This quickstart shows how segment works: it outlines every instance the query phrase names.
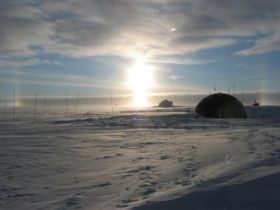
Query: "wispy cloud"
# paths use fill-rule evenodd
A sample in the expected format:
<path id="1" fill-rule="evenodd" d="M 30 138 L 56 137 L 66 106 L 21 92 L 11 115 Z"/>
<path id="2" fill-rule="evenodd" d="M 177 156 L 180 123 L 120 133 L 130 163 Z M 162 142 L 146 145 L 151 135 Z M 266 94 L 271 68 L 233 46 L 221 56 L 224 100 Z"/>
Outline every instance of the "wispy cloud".
<path id="1" fill-rule="evenodd" d="M 252 36 L 258 34 L 271 34 L 266 37 L 258 39 L 252 48 L 239 51 L 236 55 L 248 55 L 264 53 L 279 49 L 279 40 L 280 4 L 278 0 L 265 1 L 261 0 L 238 0 L 234 1 L 206 0 L 144 0 L 140 1 L 122 0 L 109 0 L 105 1 L 95 0 L 82 0 L 78 1 L 52 0 L 38 1 L 28 0 L 18 1 L 20 0 L 7 1 L 1 0 L 0 15 L 0 55 L 5 56 L 33 56 L 37 54 L 34 47 L 40 47 L 45 53 L 57 53 L 74 57 L 104 55 L 129 56 L 136 52 L 143 53 L 156 59 L 158 56 L 169 55 L 175 56 L 210 48 L 217 48 L 235 44 L 240 37 Z"/>
<path id="2" fill-rule="evenodd" d="M 123 90 L 125 89 L 122 85 L 116 84 L 95 83 L 91 82 L 80 82 L 60 81 L 55 81 L 43 79 L 33 80 L 35 79 L 21 79 L 20 82 L 21 85 L 30 85 L 41 86 L 45 86 L 50 87 L 48 86 L 61 87 L 75 87 L 82 88 L 80 87 L 93 88 L 109 90 L 110 92 L 112 85 L 114 85 L 119 88 L 115 88 L 114 90 Z M 13 78 L 9 78 L 1 79 L 0 77 L 0 82 L 3 83 L 14 83 L 15 81 L 15 79 Z"/>
<path id="3" fill-rule="evenodd" d="M 171 74 L 170 79 L 175 80 L 177 80 L 181 78 L 181 77 L 176 75 L 172 75 Z"/>
<path id="4" fill-rule="evenodd" d="M 272 51 L 280 50 L 280 32 L 269 36 L 263 37 L 265 38 L 258 39 L 252 47 L 248 49 L 245 49 L 236 53 L 236 55 L 241 56 L 247 56 L 261 54 L 269 52 L 274 52 Z"/>
<path id="5" fill-rule="evenodd" d="M 199 59 L 191 58 L 187 56 L 158 56 L 158 57 L 154 59 L 150 59 L 149 62 L 153 63 L 162 64 L 169 64 L 186 65 L 192 65 L 205 64 L 209 63 L 214 62 L 214 60 L 204 59 L 205 60 Z"/>
<path id="6" fill-rule="evenodd" d="M 56 61 L 49 60 L 47 59 L 29 58 L 26 58 L 22 59 L 0 59 L 0 64 L 1 68 L 14 69 L 19 69 L 21 68 L 33 66 L 46 64 L 51 65 L 63 65 L 63 63 Z"/>

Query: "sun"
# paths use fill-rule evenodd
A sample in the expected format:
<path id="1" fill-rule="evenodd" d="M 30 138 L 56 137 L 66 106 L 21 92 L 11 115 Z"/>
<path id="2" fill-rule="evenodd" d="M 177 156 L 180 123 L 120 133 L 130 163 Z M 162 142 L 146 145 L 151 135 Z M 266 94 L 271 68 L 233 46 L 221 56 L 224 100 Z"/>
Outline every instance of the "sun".
<path id="1" fill-rule="evenodd" d="M 149 105 L 148 102 L 147 97 L 149 93 L 150 90 L 154 84 L 153 75 L 153 70 L 151 66 L 147 64 L 146 60 L 144 56 L 137 56 L 134 58 L 134 62 L 132 65 L 128 70 L 128 75 L 127 82 L 129 87 L 132 91 L 134 100 L 133 101 L 133 106 L 136 107 L 145 107 Z"/>

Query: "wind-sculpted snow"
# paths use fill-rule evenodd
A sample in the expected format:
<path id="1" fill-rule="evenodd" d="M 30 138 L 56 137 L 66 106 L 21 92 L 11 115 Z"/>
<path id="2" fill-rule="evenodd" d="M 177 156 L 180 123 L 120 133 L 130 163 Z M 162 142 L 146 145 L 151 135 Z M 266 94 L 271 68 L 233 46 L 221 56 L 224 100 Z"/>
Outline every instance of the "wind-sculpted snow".
<path id="1" fill-rule="evenodd" d="M 49 116 L 35 121 L 30 119 L 11 121 L 0 121 L 0 209 L 38 209 L 42 210 L 81 209 L 195 209 L 278 209 L 280 204 L 279 189 L 280 157 L 280 122 L 276 114 L 278 112 L 274 106 L 273 115 L 269 114 L 269 108 L 266 109 L 266 115 L 264 119 L 259 114 L 260 110 L 252 109 L 249 116 L 258 116 L 243 120 L 212 120 L 195 117 L 191 111 L 185 112 L 181 110 L 139 111 L 126 111 L 116 114 L 84 114 Z"/>
<path id="2" fill-rule="evenodd" d="M 249 123 L 252 127 L 252 125 L 262 125 L 265 121 L 267 125 L 269 124 L 272 126 L 279 121 L 278 120 L 272 119 L 253 119 L 249 121 L 247 120 L 238 120 L 234 119 L 230 120 L 218 119 L 212 119 L 196 118 L 195 114 L 174 114 L 160 115 L 128 114 L 130 115 L 125 114 L 125 115 L 110 116 L 96 117 L 84 117 L 76 119 L 63 119 L 52 122 L 59 125 L 64 124 L 75 126 L 88 126 L 93 128 L 114 129 L 131 129 L 135 128 L 156 129 L 162 128 L 163 129 L 171 128 L 178 129 L 210 129 L 236 127 L 247 127 Z"/>

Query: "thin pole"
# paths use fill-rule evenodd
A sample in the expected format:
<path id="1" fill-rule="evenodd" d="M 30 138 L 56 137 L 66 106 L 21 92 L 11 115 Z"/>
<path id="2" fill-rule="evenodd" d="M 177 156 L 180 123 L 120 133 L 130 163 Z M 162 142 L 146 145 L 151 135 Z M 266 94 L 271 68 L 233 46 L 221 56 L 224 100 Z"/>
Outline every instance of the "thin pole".
<path id="1" fill-rule="evenodd" d="M 50 111 L 50 107 L 49 109 L 50 105 L 50 100 L 47 101 L 47 97 L 46 99 L 46 112 L 49 113 Z"/>
<path id="2" fill-rule="evenodd" d="M 16 99 L 15 92 L 15 88 L 13 88 L 13 120 L 15 120 L 16 116 Z"/>
<path id="3" fill-rule="evenodd" d="M 46 97 L 44 97 L 43 100 L 43 114 L 45 114 L 46 110 Z"/>
<path id="4" fill-rule="evenodd" d="M 242 105 L 244 102 L 244 92 L 242 87 Z"/>
<path id="5" fill-rule="evenodd" d="M 76 103 L 75 112 L 77 115 L 78 111 L 79 97 L 79 93 L 77 93 L 76 98 Z"/>
<path id="6" fill-rule="evenodd" d="M 111 103 L 112 115 L 114 111 L 113 108 L 113 100 L 112 91 L 111 93 Z"/>
<path id="7" fill-rule="evenodd" d="M 37 110 L 37 93 L 35 93 L 34 96 L 34 105 L 33 116 L 34 120 L 36 120 Z"/>
<path id="8" fill-rule="evenodd" d="M 231 93 L 231 88 L 229 84 L 228 90 L 229 96 Z"/>
<path id="9" fill-rule="evenodd" d="M 8 104 L 7 100 L 7 96 L 5 96 L 5 105 L 4 114 L 7 115 L 7 102 Z"/>
<path id="10" fill-rule="evenodd" d="M 68 93 L 66 93 L 65 104 L 66 102 L 65 107 L 66 105 L 65 109 L 66 107 L 66 114 L 68 114 Z"/>

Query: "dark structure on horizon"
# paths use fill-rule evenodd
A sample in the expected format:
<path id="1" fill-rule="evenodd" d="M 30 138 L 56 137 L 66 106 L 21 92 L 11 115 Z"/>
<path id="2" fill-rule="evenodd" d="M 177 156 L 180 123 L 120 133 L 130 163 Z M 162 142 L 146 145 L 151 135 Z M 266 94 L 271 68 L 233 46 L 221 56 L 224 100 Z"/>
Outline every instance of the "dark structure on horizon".
<path id="1" fill-rule="evenodd" d="M 260 106 L 259 102 L 257 102 L 256 98 L 254 102 L 252 105 L 255 106 Z"/>
<path id="2" fill-rule="evenodd" d="M 169 107 L 173 107 L 173 102 L 165 99 L 166 100 L 164 100 L 159 103 L 159 107 L 163 107 L 164 108 Z"/>
<path id="3" fill-rule="evenodd" d="M 231 95 L 222 93 L 215 93 L 217 94 L 213 94 L 206 97 L 196 106 L 195 111 L 198 115 L 199 116 L 209 118 L 240 118 L 245 119 L 247 118 L 247 114 L 245 108 L 241 102 L 235 97 Z"/>

